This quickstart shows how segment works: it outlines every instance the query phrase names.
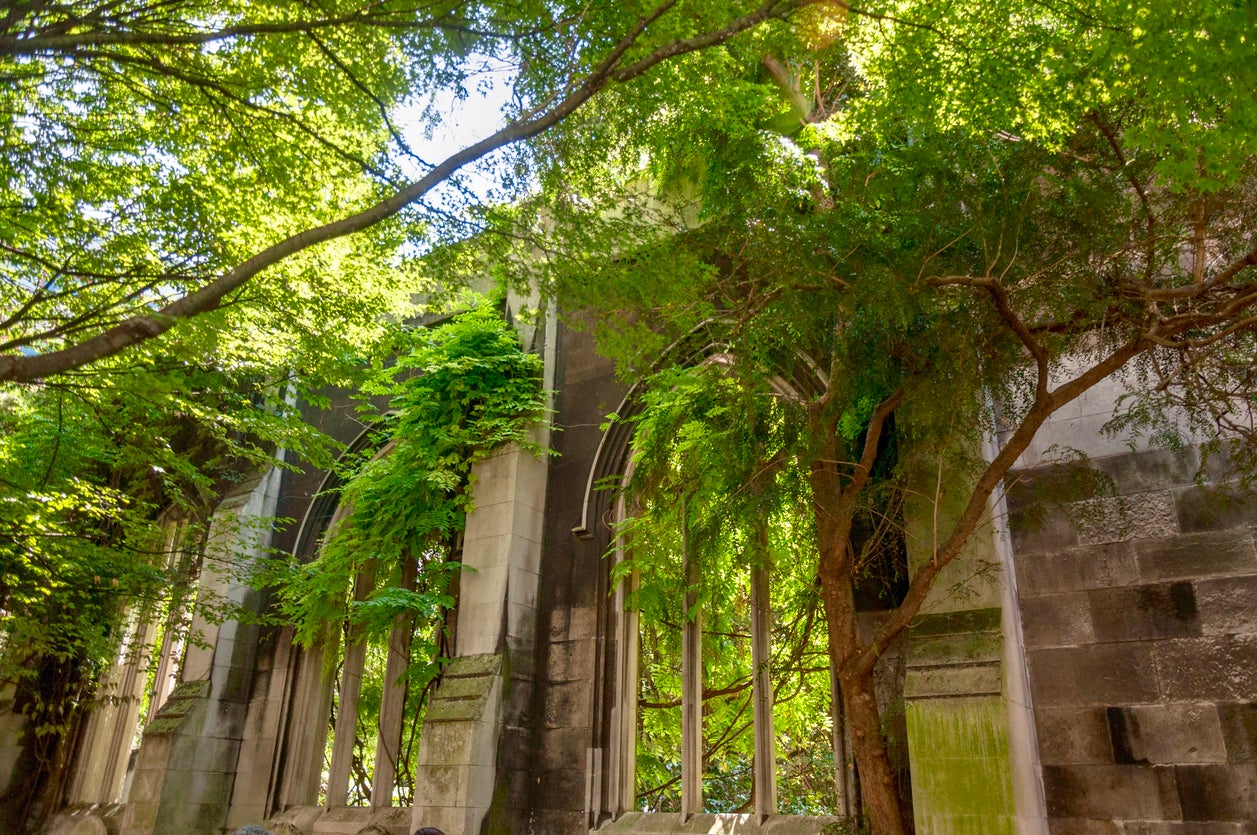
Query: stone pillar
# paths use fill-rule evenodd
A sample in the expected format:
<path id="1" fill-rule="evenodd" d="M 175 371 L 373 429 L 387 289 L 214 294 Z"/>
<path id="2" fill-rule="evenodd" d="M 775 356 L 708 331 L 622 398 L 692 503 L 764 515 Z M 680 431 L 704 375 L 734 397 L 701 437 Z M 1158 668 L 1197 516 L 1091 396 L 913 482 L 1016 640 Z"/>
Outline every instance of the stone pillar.
<path id="1" fill-rule="evenodd" d="M 139 719 L 138 713 L 143 696 L 144 672 L 149 660 L 148 650 L 153 641 L 153 627 L 147 618 L 133 617 L 127 633 L 128 637 L 117 650 L 113 664 L 101 689 L 101 698 L 89 717 L 80 750 L 79 760 L 69 796 L 70 804 L 94 804 L 115 802 L 122 798 L 131 744 Z"/>
<path id="2" fill-rule="evenodd" d="M 229 621 L 216 625 L 200 617 L 195 618 L 181 680 L 145 730 L 119 835 L 148 835 L 171 832 L 215 833 L 226 824 L 235 781 L 259 781 L 264 793 L 270 773 L 257 774 L 258 763 L 242 762 L 239 757 L 256 651 L 256 626 Z M 280 473 L 275 469 L 241 485 L 221 502 L 212 519 L 206 564 L 199 581 L 198 596 L 203 601 L 219 598 L 248 610 L 260 605 L 258 593 L 214 568 L 265 558 L 278 492 Z"/>
<path id="3" fill-rule="evenodd" d="M 416 779 L 416 802 L 412 819 L 413 828 L 433 825 L 449 835 L 479 833 L 492 801 L 497 774 L 497 746 L 502 723 L 502 654 L 487 653 L 455 658 L 446 670 L 441 685 L 433 695 L 424 719 Z"/>
<path id="4" fill-rule="evenodd" d="M 468 570 L 461 576 L 455 654 L 426 714 L 421 737 L 412 827 L 437 826 L 449 835 L 478 834 L 489 816 L 488 831 L 505 831 L 505 823 L 495 822 L 508 793 L 506 786 L 527 780 L 526 763 L 516 756 L 505 762 L 498 754 L 527 751 L 526 715 L 536 647 L 536 611 L 547 466 L 546 459 L 513 444 L 473 467 L 475 509 L 468 515 L 462 561 Z"/>
<path id="5" fill-rule="evenodd" d="M 1007 712 L 1002 698 L 1001 609 L 990 608 L 924 616 L 913 628 L 908 644 L 905 697 L 916 831 L 922 835 L 942 835 L 955 832 L 1016 833 L 1008 741 Z"/>
<path id="6" fill-rule="evenodd" d="M 1007 710 L 1009 755 L 1011 762 L 1011 780 L 1018 835 L 1048 835 L 1049 831 L 1041 766 L 1030 686 L 1025 639 L 1009 521 L 1009 508 L 1006 494 L 1002 489 L 987 502 L 993 519 L 994 546 L 1000 562 L 1002 629 L 1003 696 Z M 998 451 L 996 437 L 988 436 L 983 448 L 986 460 L 993 460 Z"/>
<path id="7" fill-rule="evenodd" d="M 905 706 L 915 825 L 918 835 L 949 835 L 956 832 L 1016 833 L 1008 728 L 1008 712 L 1004 697 L 1000 563 L 989 524 L 976 531 L 965 552 L 941 572 L 921 613 L 908 633 L 906 648 Z M 932 557 L 934 544 L 944 539 L 969 496 L 965 478 L 959 478 L 955 490 L 944 468 L 920 464 L 915 481 L 918 498 L 910 502 L 905 512 L 910 570 Z"/>
<path id="8" fill-rule="evenodd" d="M 703 812 L 703 750 L 702 727 L 703 701 L 702 630 L 703 615 L 699 601 L 698 586 L 701 576 L 701 567 L 697 556 L 692 550 L 686 513 L 682 496 L 682 570 L 686 585 L 684 596 L 685 619 L 682 626 L 681 764 L 681 801 L 680 822 L 685 824 L 692 816 Z"/>

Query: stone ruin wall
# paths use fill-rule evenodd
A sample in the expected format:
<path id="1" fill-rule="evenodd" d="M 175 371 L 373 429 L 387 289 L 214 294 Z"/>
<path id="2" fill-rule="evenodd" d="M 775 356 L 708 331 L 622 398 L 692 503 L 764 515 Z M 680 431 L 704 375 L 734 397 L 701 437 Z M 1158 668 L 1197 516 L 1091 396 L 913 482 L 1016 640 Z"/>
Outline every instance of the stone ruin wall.
<path id="1" fill-rule="evenodd" d="M 1020 605 L 1048 817 L 1053 835 L 1109 835 L 1113 833 L 1217 835 L 1257 832 L 1257 668 L 1257 507 L 1244 499 L 1222 460 L 1207 461 L 1199 484 L 1200 448 L 1134 450 L 1098 432 L 1114 403 L 1101 391 L 1044 430 L 1026 457 L 1008 497 Z M 1098 493 L 1059 503 L 1049 498 L 1065 476 L 1082 466 L 1100 474 Z M 1080 448 L 1090 456 L 1086 465 L 1049 465 L 1039 455 L 1054 443 Z"/>
<path id="2" fill-rule="evenodd" d="M 1159 834 L 1206 835 L 1257 832 L 1257 703 L 1257 510 L 1240 502 L 1224 466 L 1212 461 L 1204 486 L 1197 484 L 1198 449 L 1134 451 L 1097 431 L 1112 409 L 1113 391 L 1098 391 L 1052 422 L 1023 458 L 1008 497 L 1012 549 L 1049 831 L 1057 835 Z M 544 519 L 529 537 L 540 536 L 537 590 L 479 652 L 503 652 L 501 715 L 494 727 L 493 767 L 464 774 L 457 793 L 475 782 L 488 831 L 576 835 L 606 816 L 606 761 L 617 647 L 609 627 L 605 543 L 574 535 L 604 415 L 617 408 L 624 391 L 584 334 L 562 331 L 557 363 L 558 452 L 533 490 L 521 488 L 533 507 L 544 490 Z M 172 760 L 200 790 L 164 798 L 162 804 L 209 803 L 223 814 L 230 828 L 271 815 L 269 779 L 275 773 L 288 651 L 265 634 L 244 667 L 222 671 L 249 692 L 220 737 L 239 756 L 206 758 L 205 722 L 180 721 L 172 739 L 193 755 Z M 989 589 L 907 641 L 907 672 L 917 741 L 928 739 L 931 717 L 958 721 L 943 709 L 961 703 L 994 708 L 964 721 L 998 741 L 991 762 L 1004 758 L 999 668 L 1010 657 L 998 624 L 999 598 Z M 913 758 L 914 788 L 922 787 L 918 813 L 929 808 L 927 785 L 941 814 L 955 786 L 972 796 L 975 771 L 938 747 L 920 743 Z M 1047 452 L 1054 442 L 1082 450 L 1108 489 L 1058 502 L 1051 498 L 1065 468 L 1050 463 Z M 147 831 L 140 821 L 147 807 L 133 803 L 65 822 L 94 832 Z M 357 832 L 375 817 L 366 809 L 322 814 L 287 831 Z M 155 782 L 172 791 L 182 784 L 168 764 L 149 762 L 166 748 L 155 744 L 141 758 L 136 783 Z M 930 685 L 936 678 L 960 681 L 965 670 L 993 683 L 987 690 L 951 694 Z M 309 499 L 312 485 L 290 486 L 279 499 L 282 513 Z M 375 824 L 400 834 L 415 823 L 405 813 Z M 218 797 L 198 778 L 207 768 L 225 778 Z M 969 650 L 978 645 L 990 650 L 976 660 Z M 962 652 L 932 656 L 954 643 Z"/>

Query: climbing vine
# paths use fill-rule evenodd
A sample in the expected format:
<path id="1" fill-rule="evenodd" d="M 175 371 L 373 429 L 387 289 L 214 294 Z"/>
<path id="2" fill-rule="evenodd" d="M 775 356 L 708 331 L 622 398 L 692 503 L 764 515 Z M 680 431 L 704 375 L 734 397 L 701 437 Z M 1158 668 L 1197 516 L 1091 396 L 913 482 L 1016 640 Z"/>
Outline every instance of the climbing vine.
<path id="1" fill-rule="evenodd" d="M 350 462 L 338 500 L 346 511 L 329 530 L 316 559 L 303 565 L 282 564 L 277 584 L 279 616 L 296 628 L 296 640 L 303 645 L 333 646 L 349 631 L 357 640 L 387 632 L 401 616 L 413 617 L 418 624 L 434 624 L 453 603 L 449 584 L 460 567 L 450 556 L 449 544 L 462 532 L 471 503 L 472 466 L 506 442 L 528 444 L 527 433 L 546 414 L 540 358 L 521 349 L 517 336 L 495 306 L 483 304 L 437 327 L 408 329 L 402 332 L 403 349 L 394 365 L 379 369 L 375 383 L 366 387 L 366 394 L 388 396 L 389 410 L 380 421 L 381 452 L 370 459 Z M 406 580 L 406 561 L 415 560 L 414 581 Z M 418 629 L 416 638 L 431 640 L 431 631 Z"/>

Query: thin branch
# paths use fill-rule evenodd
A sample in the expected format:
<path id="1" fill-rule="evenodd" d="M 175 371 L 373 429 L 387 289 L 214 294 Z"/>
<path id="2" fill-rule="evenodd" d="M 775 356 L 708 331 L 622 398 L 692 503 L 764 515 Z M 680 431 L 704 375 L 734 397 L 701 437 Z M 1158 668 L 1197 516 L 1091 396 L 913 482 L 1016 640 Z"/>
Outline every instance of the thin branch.
<path id="1" fill-rule="evenodd" d="M 1166 340 L 1172 340 L 1196 328 L 1233 319 L 1257 304 L 1257 286 L 1247 288 L 1219 310 L 1209 314 L 1192 313 L 1157 321 L 1078 375 L 1037 398 L 1016 429 L 978 479 L 966 505 L 948 537 L 930 560 L 923 563 L 913 575 L 903 603 L 883 624 L 875 637 L 864 649 L 855 663 L 856 669 L 865 672 L 871 670 L 877 659 L 920 611 L 935 578 L 944 567 L 956 558 L 979 524 L 991 495 L 1048 417 L 1123 367 L 1132 359 Z"/>
<path id="2" fill-rule="evenodd" d="M 392 182 L 386 172 L 359 156 L 339 146 L 322 133 L 308 126 L 305 121 L 292 113 L 256 103 L 232 90 L 225 84 L 214 79 L 189 73 L 157 58 L 104 51 L 82 50 L 75 54 L 81 57 L 101 59 L 144 68 L 158 75 L 176 79 L 194 88 L 213 92 L 245 109 L 271 116 L 291 126 L 340 158 L 357 166 L 384 182 Z"/>
<path id="3" fill-rule="evenodd" d="M 1198 298 L 1218 288 L 1226 285 L 1244 269 L 1257 265 L 1257 249 L 1256 247 L 1234 261 L 1212 278 L 1202 283 L 1195 283 L 1189 286 L 1159 289 L 1148 289 L 1142 294 L 1147 298 L 1157 300 L 1173 300 Z"/>
<path id="4" fill-rule="evenodd" d="M 1019 425 L 978 479 L 963 511 L 946 539 L 930 560 L 925 561 L 912 575 L 906 597 L 861 652 L 853 665 L 857 673 L 867 673 L 898 635 L 907 627 L 920 611 L 937 575 L 958 556 L 985 514 L 988 500 L 1007 472 L 1030 444 L 1038 430 L 1051 414 L 1124 366 L 1129 360 L 1151 347 L 1150 342 L 1142 335 L 1123 345 L 1076 377 L 1052 390 L 1043 400 L 1038 397 Z"/>
<path id="5" fill-rule="evenodd" d="M 1116 158 L 1123 174 L 1137 195 L 1144 211 L 1147 238 L 1144 255 L 1145 261 L 1145 278 L 1150 280 L 1155 261 L 1156 217 L 1144 186 L 1134 174 L 1117 137 L 1112 129 L 1102 118 L 1097 110 L 1091 110 L 1086 117 L 1095 124 L 1108 143 Z"/>
<path id="6" fill-rule="evenodd" d="M 31 56 L 49 53 L 70 52 L 89 46 L 149 45 L 166 47 L 207 45 L 234 39 L 261 35 L 294 34 L 350 26 L 357 26 L 404 31 L 415 31 L 423 29 L 445 29 L 481 35 L 490 35 L 449 23 L 439 23 L 434 19 L 415 21 L 402 18 L 376 18 L 356 12 L 351 14 L 325 18 L 265 23 L 250 23 L 202 31 L 146 31 L 138 30 L 61 32 L 62 29 L 75 29 L 81 20 L 68 20 L 60 27 L 49 27 L 42 32 L 29 35 L 0 37 L 0 54 L 12 56 Z"/>
<path id="7" fill-rule="evenodd" d="M 886 422 L 904 401 L 907 391 L 906 386 L 902 386 L 877 405 L 870 419 L 866 431 L 865 441 L 860 459 L 855 468 L 850 481 L 842 490 L 842 502 L 853 506 L 856 498 L 867 482 L 872 473 L 873 466 L 876 461 L 881 437 Z"/>
<path id="8" fill-rule="evenodd" d="M 1046 396 L 1049 383 L 1049 358 L 1046 350 L 1036 339 L 1011 306 L 1006 289 L 1000 281 L 992 279 L 985 286 L 1001 318 L 1006 322 L 1033 357 L 1037 371 L 1036 400 Z"/>
<path id="9" fill-rule="evenodd" d="M 401 135 L 390 117 L 386 103 L 367 86 L 357 76 L 341 58 L 320 38 L 312 31 L 306 33 L 309 38 L 319 49 L 350 81 L 357 88 L 375 104 L 382 120 L 393 139 L 403 153 L 425 166 L 430 165 L 416 154 L 408 143 Z"/>

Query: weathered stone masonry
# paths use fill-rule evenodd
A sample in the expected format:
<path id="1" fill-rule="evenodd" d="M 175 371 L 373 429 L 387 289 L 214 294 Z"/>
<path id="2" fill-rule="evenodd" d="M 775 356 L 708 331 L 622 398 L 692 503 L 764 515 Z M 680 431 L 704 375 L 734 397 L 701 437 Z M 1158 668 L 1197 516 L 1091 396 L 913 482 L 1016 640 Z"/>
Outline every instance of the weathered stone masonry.
<path id="1" fill-rule="evenodd" d="M 1042 527 L 1024 525 L 1016 534 L 1018 577 L 1046 793 L 1054 833 L 1140 831 L 1134 823 L 1162 832 L 1201 832 L 1191 822 L 1212 822 L 1209 832 L 1249 831 L 1257 815 L 1257 555 L 1254 545 L 1254 514 L 1238 502 L 1219 467 L 1214 482 L 1200 487 L 1193 481 L 1199 462 L 1196 448 L 1177 451 L 1154 450 L 1095 458 L 1088 465 L 1110 478 L 1115 494 L 1052 508 Z M 1056 473 L 1031 470 L 1012 493 L 1014 513 L 1024 513 L 1038 483 Z"/>
<path id="2" fill-rule="evenodd" d="M 1117 395 L 1099 390 L 1045 428 L 1010 480 L 1006 520 L 994 504 L 995 537 L 984 533 L 941 583 L 933 602 L 890 659 L 885 681 L 902 681 L 904 728 L 918 833 L 1191 834 L 1252 832 L 1257 808 L 1257 515 L 1231 483 L 1224 462 L 1212 461 L 1199 485 L 1197 448 L 1134 450 L 1097 432 Z M 636 815 L 624 763 L 632 626 L 608 581 L 611 499 L 586 487 L 624 464 L 628 438 L 605 438 L 600 426 L 627 393 L 585 334 L 553 326 L 537 339 L 555 395 L 554 457 L 538 458 L 511 448 L 483 463 L 462 556 L 478 570 L 462 577 L 454 659 L 430 707 L 423 732 L 414 808 L 322 808 L 311 804 L 320 710 L 315 669 L 284 630 L 206 625 L 207 645 L 188 654 L 180 683 L 148 726 L 126 784 L 126 797 L 85 797 L 49 828 L 57 833 L 230 833 L 245 823 L 263 823 L 278 835 L 406 835 L 420 824 L 441 826 L 448 835 L 491 833 L 577 834 L 600 825 L 619 831 L 817 832 L 823 823 L 779 816 L 764 823 L 702 814 L 686 825 Z M 268 474 L 226 501 L 219 514 L 273 514 L 304 520 L 308 531 L 327 521 L 333 508 L 317 499 L 324 473 Z M 346 444 L 362 433 L 351 409 L 342 406 L 310 416 Z M 1060 441 L 1085 452 L 1088 464 L 1053 465 L 1039 452 Z M 301 525 L 249 546 L 303 550 Z M 1101 485 L 1084 495 L 1060 493 L 1061 481 Z M 1067 478 L 1080 465 L 1102 474 L 1100 479 Z M 248 605 L 265 606 L 262 597 L 228 587 Z M 1018 689 L 1025 665 L 1029 692 Z M 1011 552 L 997 533 L 1008 528 Z"/>

